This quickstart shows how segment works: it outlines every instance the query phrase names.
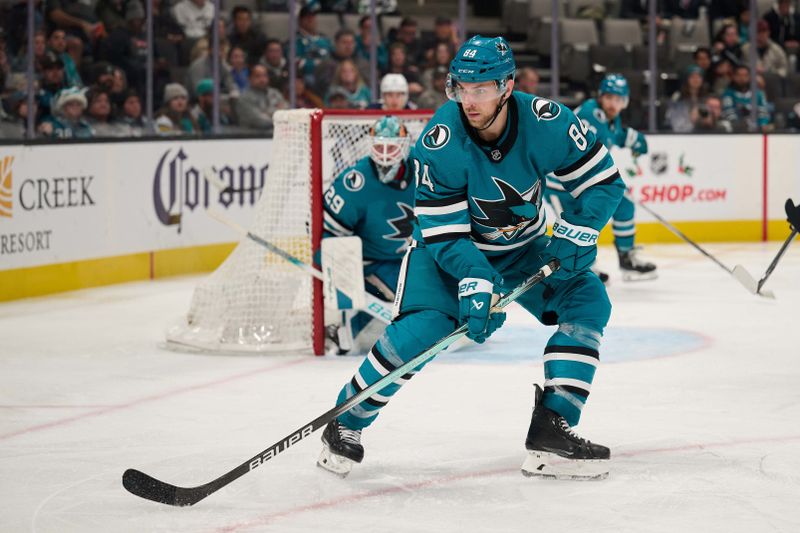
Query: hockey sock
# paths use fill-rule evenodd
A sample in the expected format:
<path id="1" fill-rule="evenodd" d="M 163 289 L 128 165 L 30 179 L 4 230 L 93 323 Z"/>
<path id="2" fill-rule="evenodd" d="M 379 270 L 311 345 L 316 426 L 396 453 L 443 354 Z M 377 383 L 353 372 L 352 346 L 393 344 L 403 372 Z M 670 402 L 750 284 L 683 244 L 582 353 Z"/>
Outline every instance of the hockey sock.
<path id="1" fill-rule="evenodd" d="M 591 386 L 596 369 L 599 362 L 599 353 L 597 349 L 577 341 L 572 337 L 558 331 L 550 338 L 544 352 L 545 380 L 543 405 L 564 417 L 571 427 L 577 425 L 580 419 L 581 411 L 590 393 Z"/>

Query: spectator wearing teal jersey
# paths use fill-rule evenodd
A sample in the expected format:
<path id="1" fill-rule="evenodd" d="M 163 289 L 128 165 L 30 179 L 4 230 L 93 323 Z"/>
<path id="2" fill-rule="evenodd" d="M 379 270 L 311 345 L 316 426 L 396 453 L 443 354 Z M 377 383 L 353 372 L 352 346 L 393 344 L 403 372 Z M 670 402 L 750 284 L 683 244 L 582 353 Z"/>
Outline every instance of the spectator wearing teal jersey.
<path id="1" fill-rule="evenodd" d="M 723 118 L 729 121 L 737 131 L 747 131 L 751 113 L 752 96 L 750 84 L 750 71 L 748 67 L 741 65 L 735 67 L 731 83 L 722 94 Z M 756 94 L 757 116 L 757 125 L 763 131 L 770 130 L 770 115 L 764 92 L 759 89 Z"/>

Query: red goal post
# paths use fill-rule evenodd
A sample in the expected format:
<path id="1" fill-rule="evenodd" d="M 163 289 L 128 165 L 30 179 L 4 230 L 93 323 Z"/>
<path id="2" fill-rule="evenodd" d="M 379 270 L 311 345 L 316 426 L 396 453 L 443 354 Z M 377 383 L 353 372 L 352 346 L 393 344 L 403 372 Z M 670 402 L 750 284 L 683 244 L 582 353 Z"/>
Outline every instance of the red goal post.
<path id="1" fill-rule="evenodd" d="M 168 328 L 167 345 L 210 352 L 303 353 L 323 354 L 324 350 L 324 314 L 321 283 L 249 239 L 243 239 L 219 268 L 196 286 L 188 314 L 180 323 Z M 340 172 L 369 154 L 368 129 L 379 117 L 393 114 L 404 122 L 414 143 L 434 112 L 427 110 L 405 110 L 401 111 L 300 109 L 276 112 L 273 118 L 275 125 L 266 180 L 249 231 L 307 263 L 312 263 L 319 248 L 322 234 L 322 192 Z"/>

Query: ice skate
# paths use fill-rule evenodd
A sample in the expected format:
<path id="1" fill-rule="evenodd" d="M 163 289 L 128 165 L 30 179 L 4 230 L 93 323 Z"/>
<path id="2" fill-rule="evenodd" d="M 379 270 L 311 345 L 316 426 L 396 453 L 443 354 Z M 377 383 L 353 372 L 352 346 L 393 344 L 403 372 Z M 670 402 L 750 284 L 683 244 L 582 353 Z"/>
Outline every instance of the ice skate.
<path id="1" fill-rule="evenodd" d="M 652 263 L 643 260 L 638 257 L 639 248 L 635 247 L 626 251 L 618 251 L 619 257 L 619 265 L 622 272 L 624 281 L 639 281 L 652 280 L 657 278 L 656 266 Z"/>
<path id="2" fill-rule="evenodd" d="M 322 436 L 323 448 L 316 465 L 343 478 L 350 473 L 353 463 L 360 463 L 364 456 L 364 449 L 360 442 L 361 430 L 352 430 L 340 424 L 336 419 L 326 426 Z"/>
<path id="3" fill-rule="evenodd" d="M 601 271 L 594 266 L 593 267 L 592 265 L 591 270 L 600 280 L 604 285 L 608 285 L 609 281 L 609 276 L 606 272 Z"/>
<path id="4" fill-rule="evenodd" d="M 608 475 L 609 469 L 610 451 L 607 447 L 589 442 L 575 434 L 564 418 L 542 404 L 543 390 L 536 384 L 535 405 L 525 444 L 529 453 L 522 466 L 522 472 L 524 476 L 558 479 L 584 480 L 603 479 Z"/>

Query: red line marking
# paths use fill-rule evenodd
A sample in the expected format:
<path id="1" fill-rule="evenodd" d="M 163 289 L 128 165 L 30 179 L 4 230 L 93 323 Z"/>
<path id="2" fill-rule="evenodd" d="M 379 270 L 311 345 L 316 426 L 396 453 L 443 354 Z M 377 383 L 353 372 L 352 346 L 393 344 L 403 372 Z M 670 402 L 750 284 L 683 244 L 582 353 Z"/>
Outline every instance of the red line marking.
<path id="1" fill-rule="evenodd" d="M 276 365 L 258 370 L 250 370 L 212 381 L 170 390 L 141 398 L 124 403 L 105 407 L 92 411 L 14 431 L 6 434 L 0 434 L 0 440 L 4 440 L 21 435 L 61 426 L 113 412 L 126 409 L 181 394 L 228 383 L 241 379 L 315 360 L 309 357 Z"/>
<path id="2" fill-rule="evenodd" d="M 763 183 L 762 206 L 762 241 L 766 242 L 768 239 L 768 137 L 765 133 L 763 136 Z"/>
<path id="3" fill-rule="evenodd" d="M 407 492 L 432 486 L 456 482 L 468 479 L 490 477 L 500 475 L 519 473 L 519 467 L 488 470 L 441 477 L 418 482 L 372 490 L 336 499 L 326 500 L 260 516 L 249 520 L 227 525 L 214 530 L 218 533 L 228 533 L 265 525 L 273 521 L 290 516 L 312 511 L 320 510 L 394 493 Z M 736 446 L 742 445 L 775 442 L 786 442 L 800 440 L 800 435 L 791 435 L 787 436 L 724 441 L 635 450 L 612 454 L 615 459 L 622 457 L 632 457 L 653 454 Z"/>
<path id="4" fill-rule="evenodd" d="M 101 408 L 114 407 L 110 405 L 58 405 L 36 404 L 24 404 L 22 405 L 0 405 L 0 409 L 84 409 Z"/>

